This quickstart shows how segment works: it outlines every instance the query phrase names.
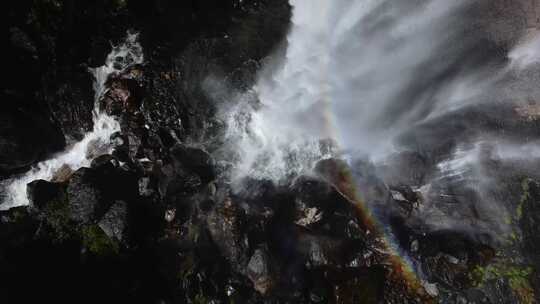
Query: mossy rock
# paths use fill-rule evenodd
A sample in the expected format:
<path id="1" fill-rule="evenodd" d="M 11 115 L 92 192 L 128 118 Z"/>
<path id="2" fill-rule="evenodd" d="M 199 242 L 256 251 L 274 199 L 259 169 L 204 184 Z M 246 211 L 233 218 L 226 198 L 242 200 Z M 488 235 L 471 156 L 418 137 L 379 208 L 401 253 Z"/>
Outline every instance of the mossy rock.
<path id="1" fill-rule="evenodd" d="M 98 256 L 102 256 L 115 255 L 119 253 L 119 244 L 114 240 L 110 239 L 100 227 L 96 225 L 89 225 L 81 228 L 81 232 L 82 242 L 83 246 L 91 253 Z"/>

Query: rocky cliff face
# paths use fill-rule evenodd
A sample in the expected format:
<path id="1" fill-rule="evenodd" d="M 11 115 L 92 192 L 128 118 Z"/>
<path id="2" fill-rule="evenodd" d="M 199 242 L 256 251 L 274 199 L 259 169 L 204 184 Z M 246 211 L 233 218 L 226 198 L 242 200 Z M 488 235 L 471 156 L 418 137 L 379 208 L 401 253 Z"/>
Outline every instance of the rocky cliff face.
<path id="1" fill-rule="evenodd" d="M 80 140 L 93 127 L 94 93 L 90 69 L 102 65 L 112 46 L 120 44 L 127 30 L 138 32 L 145 60 L 107 78 L 107 92 L 99 98 L 99 107 L 118 121 L 122 130 L 110 136 L 111 153 L 96 144 L 87 151 L 92 164 L 74 171 L 63 165 L 50 181 L 36 180 L 26 186 L 30 205 L 0 211 L 0 302 L 25 303 L 37 299 L 61 303 L 131 302 L 142 303 L 438 303 L 533 303 L 538 299 L 540 262 L 537 257 L 539 174 L 522 163 L 508 167 L 499 191 L 514 212 L 509 219 L 519 230 L 509 244 L 501 244 L 488 233 L 472 233 L 466 229 L 433 229 L 422 217 L 430 199 L 450 213 L 462 213 L 476 220 L 475 197 L 463 183 L 437 184 L 428 190 L 418 188 L 434 170 L 439 151 L 453 148 L 450 138 L 441 139 L 440 146 L 423 145 L 424 136 L 415 141 L 420 150 L 401 153 L 379 168 L 364 162 L 350 164 L 336 158 L 320 161 L 310 175 L 300 175 L 283 184 L 246 178 L 240 187 L 229 183 L 226 164 L 215 159 L 223 142 L 224 123 L 217 114 L 220 106 L 216 102 L 223 90 L 243 92 L 252 86 L 264 62 L 274 60 L 289 27 L 291 8 L 286 0 L 122 1 L 22 1 L 4 3 L 6 51 L 2 96 L 4 101 L 0 115 L 0 179 L 14 176 Z M 520 32 L 538 25 L 536 1 L 491 1 L 489 13 L 477 23 L 491 35 L 488 40 L 504 50 Z M 536 135 L 537 120 L 516 116 L 502 118 L 485 112 L 453 117 L 458 135 L 462 136 L 459 121 L 477 120 L 478 130 L 497 128 Z M 385 222 L 376 222 L 365 206 L 374 203 Z M 503 165 L 492 161 L 487 167 L 498 175 Z M 437 129 L 437 122 L 418 129 Z"/>

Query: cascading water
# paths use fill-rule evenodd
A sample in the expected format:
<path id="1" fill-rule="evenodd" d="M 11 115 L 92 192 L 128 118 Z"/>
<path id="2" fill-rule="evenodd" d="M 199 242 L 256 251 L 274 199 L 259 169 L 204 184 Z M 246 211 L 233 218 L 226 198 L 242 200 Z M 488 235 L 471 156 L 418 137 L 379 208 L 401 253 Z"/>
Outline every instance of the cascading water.
<path id="1" fill-rule="evenodd" d="M 458 107 L 459 103 L 453 98 L 441 98 L 451 90 L 459 86 L 462 101 L 476 94 L 476 90 L 467 90 L 481 73 L 452 79 L 442 88 L 433 89 L 428 87 L 448 71 L 453 61 L 458 61 L 465 51 L 451 44 L 461 27 L 453 14 L 464 5 L 461 1 L 427 1 L 418 8 L 418 2 L 410 1 L 393 2 L 389 1 L 312 1 L 292 0 L 293 11 L 292 26 L 287 39 L 288 45 L 284 65 L 271 75 L 262 73 L 253 91 L 260 101 L 260 109 L 250 109 L 249 97 L 242 96 L 238 111 L 226 111 L 229 130 L 229 140 L 240 149 L 241 160 L 235 176 L 254 175 L 275 180 L 289 174 L 311 168 L 312 160 L 330 156 L 320 150 L 319 139 L 330 138 L 337 141 L 343 151 L 354 154 L 368 154 L 373 157 L 383 157 L 394 151 L 391 143 L 399 133 L 438 111 Z M 446 60 L 437 60 L 439 55 L 447 55 Z"/>
<path id="2" fill-rule="evenodd" d="M 143 62 L 143 56 L 142 49 L 137 40 L 139 34 L 128 33 L 127 37 L 121 45 L 113 47 L 111 51 L 106 58 L 105 65 L 90 70 L 94 77 L 94 82 L 93 86 L 95 93 L 94 99 L 93 120 L 93 130 L 85 135 L 82 140 L 74 144 L 65 151 L 58 154 L 52 158 L 39 163 L 22 175 L 9 179 L 4 182 L 5 188 L 5 195 L 3 203 L 0 206 L 0 210 L 4 210 L 17 206 L 28 205 L 29 201 L 27 197 L 27 184 L 37 179 L 47 180 L 51 180 L 56 172 L 63 166 L 68 166 L 72 170 L 76 170 L 82 167 L 88 167 L 93 157 L 98 156 L 88 152 L 92 146 L 97 147 L 104 148 L 102 153 L 110 153 L 112 148 L 110 144 L 110 138 L 112 134 L 120 130 L 120 125 L 114 118 L 101 110 L 99 104 L 100 100 L 107 91 L 106 82 L 110 75 L 123 72 L 128 68 L 132 66 Z"/>
<path id="3" fill-rule="evenodd" d="M 499 159 L 516 158 L 517 144 L 500 137 L 504 132 L 489 130 L 478 131 L 471 120 L 458 125 L 458 119 L 474 107 L 488 114 L 495 105 L 506 104 L 510 109 L 528 100 L 537 100 L 540 94 L 530 82 L 530 70 L 537 69 L 540 61 L 539 35 L 534 32 L 507 54 L 502 54 L 483 37 L 487 34 L 471 18 L 471 3 L 466 1 L 429 0 L 425 1 L 403 1 L 291 0 L 293 13 L 286 54 L 279 66 L 267 66 L 260 74 L 255 87 L 235 99 L 236 104 L 221 110 L 228 125 L 226 139 L 236 161 L 232 174 L 234 180 L 251 177 L 279 182 L 290 177 L 310 171 L 316 161 L 337 155 L 348 160 L 368 158 L 376 164 L 383 163 L 391 155 L 418 145 L 414 140 L 402 140 L 403 135 L 409 133 L 426 147 L 449 138 L 455 153 L 437 155 L 436 173 L 423 185 L 417 185 L 420 192 L 429 188 L 431 182 L 466 182 L 481 198 L 479 205 L 480 219 L 464 219 L 459 214 L 454 218 L 435 204 L 426 203 L 420 211 L 427 224 L 441 228 L 480 229 L 497 233 L 506 229 L 502 219 L 506 216 L 505 209 L 497 197 L 485 196 L 496 183 L 480 167 L 480 157 L 495 157 Z M 415 128 L 431 124 L 448 131 L 435 134 L 437 127 L 426 130 L 431 139 Z M 528 150 L 520 158 L 537 155 L 535 145 L 528 144 Z M 478 152 L 484 142 L 495 148 L 491 154 Z M 461 133 L 450 133 L 457 124 Z M 513 113 L 502 114 L 510 118 Z M 477 135 L 473 139 L 468 133 Z"/>

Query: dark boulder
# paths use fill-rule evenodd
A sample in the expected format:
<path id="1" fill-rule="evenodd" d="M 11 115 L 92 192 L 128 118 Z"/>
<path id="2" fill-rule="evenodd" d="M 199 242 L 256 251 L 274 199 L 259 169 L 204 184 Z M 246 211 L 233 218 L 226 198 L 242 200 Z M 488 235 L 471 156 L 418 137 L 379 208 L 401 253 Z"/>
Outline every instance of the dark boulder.
<path id="1" fill-rule="evenodd" d="M 121 241 L 124 239 L 126 232 L 127 227 L 128 213 L 127 204 L 122 201 L 116 201 L 109 209 L 101 219 L 98 223 L 98 225 L 109 238 Z"/>
<path id="2" fill-rule="evenodd" d="M 108 87 L 109 89 L 101 101 L 102 106 L 109 115 L 119 115 L 124 112 L 133 113 L 139 110 L 142 100 L 142 89 L 138 82 L 134 79 L 126 78 L 113 78 L 108 83 Z"/>
<path id="3" fill-rule="evenodd" d="M 518 217 L 520 217 L 519 222 L 523 234 L 524 242 L 524 248 L 525 254 L 533 266 L 535 270 L 532 275 L 532 283 L 535 289 L 536 290 L 540 290 L 540 184 L 534 180 L 527 179 L 522 182 L 522 190 L 523 192 L 518 207 Z M 536 292 L 536 302 L 540 301 L 540 295 Z"/>
<path id="4" fill-rule="evenodd" d="M 94 219 L 99 210 L 103 210 L 104 208 L 103 204 L 101 203 L 102 195 L 101 191 L 97 188 L 98 178 L 94 170 L 87 168 L 82 168 L 74 172 L 68 184 L 66 191 L 69 204 L 69 217 L 74 221 L 84 223 L 88 223 Z"/>
<path id="5" fill-rule="evenodd" d="M 248 261 L 247 242 L 247 236 L 245 233 L 245 214 L 238 204 L 229 197 L 225 197 L 221 202 L 217 203 L 207 217 L 206 223 L 212 239 L 221 252 L 222 256 L 226 258 L 234 269 L 242 272 Z"/>
<path id="6" fill-rule="evenodd" d="M 302 226 L 318 233 L 354 239 L 362 239 L 365 235 L 363 225 L 358 217 L 358 211 L 351 201 L 340 192 L 331 184 L 324 180 L 317 178 L 302 176 L 297 178 L 291 188 L 291 191 L 294 196 L 294 221 L 296 225 Z"/>
<path id="7" fill-rule="evenodd" d="M 471 274 L 476 267 L 482 267 L 488 264 L 495 256 L 495 250 L 488 245 L 484 244 L 481 236 L 474 238 L 464 233 L 453 231 L 435 231 L 418 238 L 418 253 L 422 262 L 422 269 L 429 279 L 435 282 L 440 283 L 449 288 L 460 290 L 472 287 L 475 283 Z"/>
<path id="8" fill-rule="evenodd" d="M 62 187 L 61 185 L 43 180 L 35 180 L 27 185 L 27 196 L 31 205 L 39 210 L 41 210 L 50 202 L 56 199 L 61 195 Z"/>
<path id="9" fill-rule="evenodd" d="M 9 172 L 29 166 L 40 160 L 49 154 L 61 150 L 65 144 L 63 136 L 57 127 L 47 117 L 47 113 L 39 111 L 35 108 L 29 111 L 24 110 L 25 103 L 19 99 L 10 104 L 9 98 L 0 113 L 0 172 Z"/>
<path id="10" fill-rule="evenodd" d="M 263 295 L 267 294 L 275 287 L 278 282 L 277 274 L 271 257 L 269 253 L 266 249 L 262 248 L 255 250 L 249 261 L 247 267 L 247 275 L 252 282 L 255 290 L 259 292 Z"/>
<path id="11" fill-rule="evenodd" d="M 103 200 L 110 202 L 117 200 L 124 200 L 128 201 L 138 198 L 138 176 L 139 174 L 136 169 L 128 166 L 121 166 L 118 160 L 113 155 L 105 154 L 94 159 L 91 163 L 91 168 L 97 178 L 95 186 L 101 191 Z"/>
<path id="12" fill-rule="evenodd" d="M 190 172 L 182 168 L 175 168 L 171 163 L 164 166 L 158 166 L 157 172 L 158 178 L 159 190 L 162 196 L 172 201 L 177 197 L 184 197 L 189 195 L 195 193 L 202 184 L 201 178 L 197 175 Z"/>
<path id="13" fill-rule="evenodd" d="M 173 159 L 176 167 L 182 167 L 187 169 L 201 177 L 202 182 L 207 183 L 211 181 L 215 178 L 215 163 L 212 157 L 205 151 L 201 149 L 178 144 L 169 150 Z"/>

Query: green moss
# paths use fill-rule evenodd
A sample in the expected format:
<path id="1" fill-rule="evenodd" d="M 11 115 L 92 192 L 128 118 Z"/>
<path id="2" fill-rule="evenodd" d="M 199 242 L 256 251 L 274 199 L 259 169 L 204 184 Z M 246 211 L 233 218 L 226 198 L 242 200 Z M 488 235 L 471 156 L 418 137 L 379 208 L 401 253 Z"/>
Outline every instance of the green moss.
<path id="1" fill-rule="evenodd" d="M 471 276 L 472 280 L 474 281 L 476 286 L 481 287 L 486 282 L 490 280 L 503 279 L 507 281 L 510 287 L 523 304 L 530 304 L 534 303 L 534 291 L 531 286 L 529 279 L 530 276 L 533 271 L 531 267 L 524 267 L 499 263 L 495 263 L 487 266 L 486 267 L 478 266 L 472 271 Z"/>
<path id="2" fill-rule="evenodd" d="M 92 253 L 98 255 L 106 255 L 117 254 L 119 250 L 119 244 L 113 240 L 108 237 L 99 226 L 95 225 L 89 225 L 91 226 L 86 226 L 81 229 L 81 233 L 83 245 Z"/>
<path id="3" fill-rule="evenodd" d="M 529 182 L 530 184 L 531 180 L 527 178 L 522 181 L 522 190 L 523 192 L 521 196 L 520 200 L 516 209 L 516 219 L 519 220 L 522 218 L 523 214 L 523 207 L 526 202 L 530 199 L 529 186 Z"/>
<path id="4" fill-rule="evenodd" d="M 193 300 L 193 303 L 196 304 L 207 304 L 211 302 L 202 294 L 197 294 Z"/>
<path id="5" fill-rule="evenodd" d="M 78 233 L 76 228 L 74 224 L 70 221 L 69 216 L 69 205 L 66 199 L 59 199 L 48 203 L 43 212 L 46 222 L 51 229 L 54 236 L 53 241 L 61 242 L 68 239 L 76 237 Z"/>

